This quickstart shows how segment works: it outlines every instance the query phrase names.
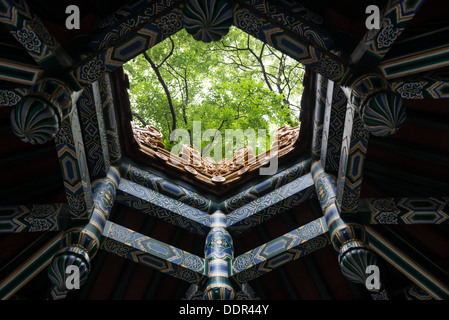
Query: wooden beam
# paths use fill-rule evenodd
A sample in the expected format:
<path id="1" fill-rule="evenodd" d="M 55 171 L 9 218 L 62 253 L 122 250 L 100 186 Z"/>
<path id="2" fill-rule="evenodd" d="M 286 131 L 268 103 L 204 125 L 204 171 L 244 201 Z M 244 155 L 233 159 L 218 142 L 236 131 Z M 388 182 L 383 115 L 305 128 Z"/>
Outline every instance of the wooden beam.
<path id="1" fill-rule="evenodd" d="M 253 201 L 298 178 L 310 172 L 311 159 L 302 161 L 287 169 L 270 177 L 263 181 L 235 195 L 230 197 L 219 204 L 219 209 L 225 213 L 229 213 Z"/>
<path id="2" fill-rule="evenodd" d="M 93 83 L 103 77 L 105 73 L 110 73 L 131 59 L 154 46 L 173 34 L 174 34 L 183 28 L 182 17 L 182 11 L 176 7 L 180 4 L 176 2 L 167 9 L 164 5 L 157 10 L 162 9 L 157 21 L 153 21 L 146 23 L 142 23 L 142 21 L 149 21 L 143 17 L 137 24 L 137 28 L 132 28 L 134 31 L 122 37 L 114 33 L 111 37 L 116 37 L 114 41 L 109 43 L 82 61 L 74 68 L 70 71 L 68 77 L 72 86 L 78 90 Z M 110 35 L 106 34 L 104 39 L 107 40 Z"/>
<path id="3" fill-rule="evenodd" d="M 327 236 L 327 225 L 323 217 L 309 223 L 254 249 L 247 252 L 233 259 L 231 265 L 231 277 L 239 284 L 245 283 L 254 279 L 283 265 L 288 262 L 295 260 L 305 255 L 315 251 L 329 244 L 329 240 Z"/>
<path id="4" fill-rule="evenodd" d="M 448 47 L 431 49 L 415 54 L 410 54 L 394 59 L 390 59 L 383 62 L 379 67 L 386 79 L 389 79 L 406 76 L 413 74 L 445 67 L 449 65 L 449 45 Z"/>
<path id="5" fill-rule="evenodd" d="M 338 48 L 335 48 L 335 41 L 325 29 L 312 22 L 310 16 L 316 21 L 323 21 L 323 18 L 314 13 L 312 13 L 300 4 L 291 2 L 289 8 L 286 8 L 277 1 L 269 0 L 258 0 L 254 1 L 244 0 L 236 0 L 238 4 L 254 13 L 258 16 L 270 22 L 273 26 L 277 26 L 283 29 L 286 33 L 290 33 L 299 39 L 311 45 L 324 51 L 328 54 L 332 54 L 339 55 Z"/>
<path id="6" fill-rule="evenodd" d="M 346 112 L 345 119 L 341 150 L 336 190 L 336 198 L 337 204 L 342 215 L 348 213 L 357 211 L 358 201 L 360 194 L 363 176 L 364 165 L 368 144 L 369 134 L 362 120 L 359 112 L 356 112 L 355 108 L 352 104 L 348 104 Z"/>
<path id="7" fill-rule="evenodd" d="M 116 110 L 114 101 L 115 101 L 112 88 L 112 84 L 111 79 L 109 74 L 105 74 L 104 76 L 99 78 L 98 82 L 98 86 L 100 97 L 103 115 L 104 125 L 106 133 L 108 152 L 110 165 L 118 167 L 121 165 L 122 158 L 122 154 L 118 130 L 118 125 L 116 117 Z M 97 94 L 94 99 L 98 99 Z M 97 113 L 101 112 L 97 108 Z"/>
<path id="8" fill-rule="evenodd" d="M 161 272 L 156 272 L 158 273 L 154 274 L 152 278 L 149 286 L 145 294 L 143 299 L 146 300 L 152 300 L 157 299 L 158 292 L 160 291 L 161 287 L 163 284 L 163 279 L 165 275 L 165 274 Z M 174 246 L 177 246 L 181 237 L 182 230 L 178 228 L 175 229 L 168 242 Z M 187 282 L 183 282 L 183 284 L 188 285 L 189 283 Z M 192 284 L 190 285 L 194 285 L 196 284 Z M 136 264 L 133 265 L 136 266 Z"/>
<path id="9" fill-rule="evenodd" d="M 286 265 L 284 264 L 272 270 L 277 280 L 284 291 L 287 299 L 295 300 L 299 300 L 299 297 L 294 285 L 290 280 L 287 274 Z M 273 239 L 269 236 L 269 232 L 267 229 L 266 225 L 258 225 L 255 229 L 263 243 L 267 243 Z M 241 286 L 245 285 L 243 283 Z M 251 280 L 254 281 L 255 279 Z"/>
<path id="10" fill-rule="evenodd" d="M 409 198 L 390 198 L 368 199 L 359 199 L 359 213 L 362 217 L 362 221 L 367 224 L 449 224 L 449 197 L 411 197 Z"/>
<path id="11" fill-rule="evenodd" d="M 335 250 L 339 252 L 338 260 L 342 273 L 348 280 L 365 285 L 374 299 L 388 299 L 388 294 L 385 289 L 380 278 L 377 287 L 371 288 L 367 286 L 367 274 L 365 270 L 371 265 L 377 266 L 377 257 L 372 251 L 368 249 L 365 229 L 361 223 L 359 215 L 347 213 L 342 215 L 337 205 L 336 184 L 335 178 L 331 175 L 325 172 L 319 160 L 312 165 L 312 173 L 318 197 L 330 235 L 330 240 Z"/>
<path id="12" fill-rule="evenodd" d="M 0 0 L 0 22 L 8 29 L 11 34 L 24 48 L 33 59 L 42 69 L 55 71 L 67 68 L 72 64 L 72 60 L 55 38 L 48 30 L 24 0 Z"/>
<path id="13" fill-rule="evenodd" d="M 333 89 L 328 97 L 325 109 L 324 116 L 323 133 L 320 159 L 325 171 L 333 174 L 337 174 L 340 162 L 341 152 L 343 140 L 343 136 L 347 106 L 347 98 L 339 85 L 333 85 Z"/>
<path id="14" fill-rule="evenodd" d="M 6 81 L 20 85 L 25 85 L 30 86 L 34 84 L 37 80 L 41 74 L 43 70 L 42 70 L 34 65 L 24 64 L 26 63 L 20 62 L 12 61 L 4 59 L 0 59 L 0 80 Z"/>
<path id="15" fill-rule="evenodd" d="M 59 130 L 56 134 L 55 139 L 56 149 L 60 164 L 64 185 L 71 214 L 71 218 L 75 221 L 83 220 L 86 221 L 93 209 L 93 205 L 91 183 L 86 157 L 77 108 L 73 108 L 71 115 L 63 120 Z"/>
<path id="16" fill-rule="evenodd" d="M 333 82 L 327 79 L 318 73 L 316 77 L 315 88 L 315 103 L 313 121 L 313 127 L 312 148 L 311 152 L 312 160 L 316 160 L 320 158 L 323 146 L 323 131 L 325 112 L 326 107 L 328 98 L 327 99 L 328 94 L 332 94 Z M 331 86 L 328 91 L 329 84 Z"/>
<path id="17" fill-rule="evenodd" d="M 0 270 L 0 299 L 5 300 L 9 298 L 13 295 L 50 264 L 53 257 L 58 251 L 63 232 L 53 233 L 55 232 L 49 232 L 44 234 L 23 251 Z"/>
<path id="18" fill-rule="evenodd" d="M 190 283 L 199 283 L 205 279 L 206 271 L 206 267 L 204 259 L 185 251 L 179 249 L 116 224 L 108 221 L 105 226 L 103 233 L 104 238 L 101 244 L 102 249 L 141 264 L 155 269 L 166 274 L 179 278 Z"/>
<path id="19" fill-rule="evenodd" d="M 410 76 L 397 78 L 389 80 L 392 90 L 396 92 L 404 99 L 436 99 L 449 98 L 449 73 L 445 71 L 431 71 L 418 74 L 414 74 Z"/>
<path id="20" fill-rule="evenodd" d="M 145 213 L 156 217 L 194 233 L 201 235 L 205 235 L 209 231 L 210 223 L 210 215 L 176 200 L 172 199 L 157 192 L 125 179 L 121 179 L 119 187 L 117 191 L 117 202 Z"/>
<path id="21" fill-rule="evenodd" d="M 213 202 L 207 198 L 198 193 L 191 191 L 188 189 L 173 183 L 153 173 L 135 166 L 131 164 L 124 162 L 121 167 L 123 173 L 123 177 L 128 180 L 159 193 L 197 209 L 207 213 L 212 213 L 212 210 L 215 210 Z"/>
<path id="22" fill-rule="evenodd" d="M 421 252 L 411 245 L 409 241 L 402 237 L 392 230 L 384 226 L 366 226 L 366 231 L 369 238 L 369 247 L 373 250 L 386 261 L 392 265 L 422 289 L 429 293 L 434 298 L 440 300 L 445 300 L 449 299 L 449 275 Z"/>
<path id="23" fill-rule="evenodd" d="M 449 44 L 447 40 L 447 34 L 449 27 L 445 27 L 441 29 L 410 38 L 398 44 L 396 48 L 389 57 L 380 63 L 379 68 L 387 79 L 397 78 L 445 67 L 449 65 Z"/>
<path id="24" fill-rule="evenodd" d="M 227 215 L 227 227 L 231 234 L 236 235 L 254 226 L 262 223 L 266 221 L 276 214 L 283 213 L 305 201 L 310 199 L 315 196 L 313 179 L 310 173 L 309 173 L 245 205 L 235 210 Z"/>
<path id="25" fill-rule="evenodd" d="M 55 203 L 53 204 L 18 205 L 4 206 L 0 206 L 0 233 L 36 232 L 43 231 L 63 231 L 67 226 L 70 219 L 68 211 L 68 205 L 65 203 Z"/>
<path id="26" fill-rule="evenodd" d="M 385 56 L 388 53 L 396 39 L 400 36 L 407 25 L 414 17 L 425 0 L 401 0 L 397 1 L 389 1 L 387 5 L 383 10 L 382 15 L 380 19 L 381 23 L 380 29 L 368 30 L 362 40 L 352 54 L 350 60 L 351 64 L 366 68 L 367 67 L 375 67 Z"/>
<path id="27" fill-rule="evenodd" d="M 124 5 L 111 15 L 103 19 L 100 25 L 99 32 L 92 36 L 92 41 L 88 44 L 93 53 L 111 46 L 141 29 L 147 24 L 155 21 L 172 10 L 175 7 L 179 6 L 179 0 L 171 3 L 161 0 L 154 1 L 142 0 L 136 0 Z"/>
<path id="28" fill-rule="evenodd" d="M 327 285 L 325 280 L 323 276 L 319 271 L 320 270 L 316 261 L 315 257 L 312 255 L 306 255 L 301 258 L 304 264 L 313 281 L 322 300 L 331 300 L 332 296 Z M 290 229 L 294 228 L 295 224 L 294 219 L 291 215 L 281 215 L 282 219 L 287 227 Z"/>
<path id="29" fill-rule="evenodd" d="M 80 124 L 86 155 L 90 178 L 93 180 L 106 176 L 110 166 L 109 152 L 107 142 L 106 131 L 103 116 L 103 112 L 98 81 L 96 81 L 90 86 L 85 88 L 77 100 L 77 104 Z"/>

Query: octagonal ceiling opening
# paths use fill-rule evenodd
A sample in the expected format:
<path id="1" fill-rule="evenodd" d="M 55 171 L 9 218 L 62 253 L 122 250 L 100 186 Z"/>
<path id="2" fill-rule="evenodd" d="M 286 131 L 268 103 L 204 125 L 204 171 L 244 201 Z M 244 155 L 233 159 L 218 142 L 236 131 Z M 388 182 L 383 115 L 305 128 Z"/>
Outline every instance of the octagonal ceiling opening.
<path id="1" fill-rule="evenodd" d="M 216 166 L 232 158 L 237 150 L 244 151 L 246 158 L 265 153 L 272 148 L 275 141 L 274 137 L 287 134 L 292 141 L 299 136 L 300 101 L 302 96 L 304 69 L 303 65 L 286 55 L 235 27 L 231 27 L 229 32 L 220 40 L 207 43 L 196 41 L 183 29 L 125 64 L 124 68 L 129 77 L 130 83 L 129 95 L 135 131 L 147 127 L 159 140 L 156 145 L 176 155 L 185 154 L 187 148 Z"/>

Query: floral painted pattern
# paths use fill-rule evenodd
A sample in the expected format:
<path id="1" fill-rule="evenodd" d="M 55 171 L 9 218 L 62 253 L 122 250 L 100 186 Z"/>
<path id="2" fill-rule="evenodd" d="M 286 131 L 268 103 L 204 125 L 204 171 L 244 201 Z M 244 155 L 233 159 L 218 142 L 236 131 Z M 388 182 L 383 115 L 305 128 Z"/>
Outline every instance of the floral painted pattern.
<path id="1" fill-rule="evenodd" d="M 397 218 L 398 213 L 392 212 L 383 212 L 376 216 L 376 220 L 381 224 L 396 224 L 398 223 Z"/>
<path id="2" fill-rule="evenodd" d="M 162 17 L 157 25 L 157 26 L 160 30 L 163 36 L 168 36 L 173 34 L 180 30 L 183 26 L 182 20 L 182 16 L 178 14 L 174 13 L 171 13 L 167 15 Z"/>
<path id="3" fill-rule="evenodd" d="M 317 72 L 322 75 L 330 79 L 334 79 L 340 76 L 341 74 L 341 68 L 339 64 L 332 60 L 328 58 L 321 58 L 318 63 L 316 69 Z"/>
<path id="4" fill-rule="evenodd" d="M 12 106 L 16 105 L 19 100 L 20 102 L 21 97 L 14 92 L 9 90 L 0 90 L 0 106 Z"/>
<path id="5" fill-rule="evenodd" d="M 235 259 L 234 266 L 236 269 L 237 270 L 243 270 L 254 264 L 255 264 L 254 257 L 255 256 L 251 253 L 246 253 L 239 256 Z"/>
<path id="6" fill-rule="evenodd" d="M 377 38 L 378 47 L 381 48 L 389 48 L 397 38 L 399 33 L 399 29 L 394 27 L 392 24 L 387 24 L 381 31 L 378 35 Z"/>
<path id="7" fill-rule="evenodd" d="M 425 81 L 421 81 L 423 82 L 418 82 L 406 83 L 397 89 L 398 90 L 396 91 L 400 93 L 402 98 L 407 99 L 423 99 L 423 92 L 424 86 L 428 83 Z"/>
<path id="8" fill-rule="evenodd" d="M 81 72 L 81 78 L 88 81 L 93 82 L 102 77 L 106 71 L 106 68 L 102 60 L 93 60 L 91 61 L 90 61 L 82 67 Z"/>
<path id="9" fill-rule="evenodd" d="M 28 51 L 32 51 L 38 54 L 42 53 L 41 52 L 41 42 L 33 31 L 25 27 L 21 28 L 23 29 L 17 31 L 16 34 L 18 40 Z"/>
<path id="10" fill-rule="evenodd" d="M 257 17 L 253 14 L 249 12 L 240 12 L 242 13 L 238 13 L 236 17 L 237 25 L 239 28 L 250 34 L 258 34 L 263 25 L 262 21 Z"/>

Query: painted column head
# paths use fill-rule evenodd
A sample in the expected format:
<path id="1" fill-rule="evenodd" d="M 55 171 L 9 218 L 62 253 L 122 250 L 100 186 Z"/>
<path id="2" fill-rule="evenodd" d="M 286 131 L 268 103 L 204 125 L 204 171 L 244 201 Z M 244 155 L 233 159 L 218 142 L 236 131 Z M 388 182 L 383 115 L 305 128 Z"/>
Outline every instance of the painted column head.
<path id="1" fill-rule="evenodd" d="M 343 90 L 347 93 L 350 93 L 349 100 L 355 107 L 360 114 L 367 130 L 372 134 L 376 136 L 386 137 L 397 132 L 401 127 L 405 121 L 406 117 L 406 111 L 402 99 L 399 95 L 392 91 L 387 81 L 379 75 L 372 74 L 363 76 L 355 81 L 350 90 Z"/>
<path id="2" fill-rule="evenodd" d="M 219 40 L 229 32 L 229 29 L 233 23 L 233 9 L 228 0 L 209 1 L 205 0 L 190 0 L 185 3 L 183 10 L 183 23 L 187 32 L 192 35 L 195 40 L 207 43 Z"/>
<path id="3" fill-rule="evenodd" d="M 71 246 L 62 249 L 56 254 L 51 263 L 48 270 L 48 275 L 52 284 L 60 290 L 71 290 L 78 289 L 86 282 L 90 269 L 90 261 L 88 253 L 83 248 L 75 246 Z"/>
<path id="4" fill-rule="evenodd" d="M 40 80 L 34 84 L 29 93 L 17 103 L 11 114 L 11 127 L 14 134 L 20 139 L 25 142 L 33 144 L 42 144 L 53 139 L 57 132 L 63 119 L 69 115 L 72 104 L 71 92 L 66 85 L 56 79 L 46 78 Z"/>
<path id="5" fill-rule="evenodd" d="M 379 272 L 372 272 L 378 269 L 376 256 L 368 247 L 364 242 L 357 240 L 353 240 L 344 244 L 341 248 L 338 257 L 339 264 L 342 272 L 345 278 L 355 283 L 365 285 L 370 292 L 375 292 L 379 291 L 381 285 Z"/>
<path id="6" fill-rule="evenodd" d="M 364 123 L 367 130 L 372 134 L 376 136 L 386 137 L 397 132 L 405 121 L 406 117 L 406 111 L 402 104 L 402 98 L 394 92 L 381 92 L 369 98 L 363 107 L 362 116 L 362 120 Z"/>
<path id="7" fill-rule="evenodd" d="M 98 251 L 99 246 L 99 242 L 97 238 L 87 230 L 80 227 L 76 227 L 68 230 L 61 240 L 60 250 L 54 257 L 48 269 L 48 275 L 52 284 L 60 290 L 68 290 L 79 289 L 86 281 L 89 274 L 91 263 L 91 259 L 95 256 Z"/>

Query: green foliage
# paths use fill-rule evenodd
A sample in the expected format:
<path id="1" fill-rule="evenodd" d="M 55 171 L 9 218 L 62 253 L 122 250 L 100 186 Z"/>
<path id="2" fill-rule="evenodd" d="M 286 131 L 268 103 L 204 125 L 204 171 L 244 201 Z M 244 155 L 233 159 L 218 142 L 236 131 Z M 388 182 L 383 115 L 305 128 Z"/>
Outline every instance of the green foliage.
<path id="1" fill-rule="evenodd" d="M 140 116 L 146 124 L 156 126 L 163 134 L 163 141 L 168 151 L 180 141 L 170 141 L 170 133 L 175 129 L 188 129 L 192 137 L 194 121 L 200 121 L 202 133 L 209 129 L 210 139 L 201 142 L 201 150 L 206 151 L 216 147 L 209 142 L 219 143 L 218 129 L 222 138 L 222 155 L 229 157 L 238 146 L 234 144 L 230 152 L 226 147 L 224 138 L 226 129 L 241 129 L 266 130 L 267 140 L 262 136 L 258 138 L 256 154 L 270 147 L 272 133 L 278 128 L 287 124 L 294 126 L 298 125 L 299 103 L 302 92 L 303 66 L 292 59 L 242 32 L 233 27 L 226 37 L 218 42 L 206 44 L 195 40 L 184 30 L 146 51 L 147 57 L 140 55 L 128 62 L 124 67 L 130 78 L 130 98 L 132 110 Z M 221 155 L 213 155 L 216 160 L 220 159 Z M 140 123 L 136 116 L 133 121 Z"/>

